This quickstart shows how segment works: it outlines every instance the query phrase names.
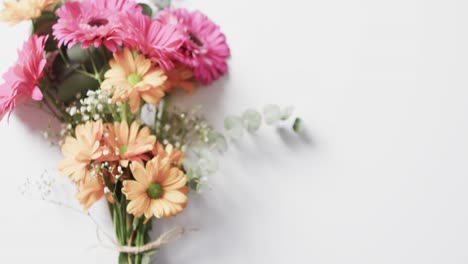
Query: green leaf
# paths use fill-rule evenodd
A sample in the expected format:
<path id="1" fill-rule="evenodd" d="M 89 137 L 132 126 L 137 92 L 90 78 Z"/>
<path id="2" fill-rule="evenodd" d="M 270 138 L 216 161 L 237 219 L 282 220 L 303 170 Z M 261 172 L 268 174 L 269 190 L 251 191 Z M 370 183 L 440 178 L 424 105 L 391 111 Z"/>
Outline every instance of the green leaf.
<path id="1" fill-rule="evenodd" d="M 89 59 L 89 54 L 86 49 L 82 49 L 80 45 L 75 45 L 68 49 L 67 50 L 67 56 L 71 64 L 81 64 L 87 62 Z"/>
<path id="2" fill-rule="evenodd" d="M 107 52 L 100 48 L 98 49 L 91 47 L 87 49 L 84 49 L 78 44 L 67 49 L 66 52 L 69 63 L 76 66 L 84 65 L 88 71 L 93 71 L 92 64 L 92 59 L 94 62 L 98 70 L 104 72 L 108 68 L 107 61 L 105 58 L 106 55 L 103 53 Z"/>
<path id="3" fill-rule="evenodd" d="M 189 185 L 190 188 L 195 191 L 199 191 L 201 186 L 201 182 L 199 178 L 194 178 L 190 180 L 188 185 Z"/>
<path id="4" fill-rule="evenodd" d="M 99 82 L 93 78 L 90 77 L 78 72 L 75 72 L 69 76 L 69 77 L 59 84 L 58 89 L 58 98 L 63 102 L 70 102 L 76 99 L 76 95 L 80 92 L 84 96 L 88 90 L 96 90 L 99 86 Z"/>
<path id="5" fill-rule="evenodd" d="M 300 118 L 296 118 L 293 125 L 293 129 L 296 133 L 300 133 L 302 130 L 302 120 Z"/>
<path id="6" fill-rule="evenodd" d="M 152 10 L 150 6 L 144 3 L 139 3 L 138 6 L 139 4 L 142 8 L 142 13 L 147 16 L 151 18 L 152 14 Z"/>

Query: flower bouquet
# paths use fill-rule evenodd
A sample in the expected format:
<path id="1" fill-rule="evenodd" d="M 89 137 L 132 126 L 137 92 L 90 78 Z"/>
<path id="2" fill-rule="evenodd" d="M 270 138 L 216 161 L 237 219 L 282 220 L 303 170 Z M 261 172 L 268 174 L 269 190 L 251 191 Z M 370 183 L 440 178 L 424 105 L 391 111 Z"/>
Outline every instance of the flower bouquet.
<path id="1" fill-rule="evenodd" d="M 252 109 L 245 111 L 242 116 L 232 116 L 225 119 L 225 133 L 217 132 L 203 117 L 199 108 L 184 110 L 173 103 L 174 91 L 179 89 L 192 94 L 196 86 L 211 84 L 227 72 L 227 63 L 230 53 L 225 37 L 217 25 L 201 12 L 152 4 L 138 3 L 132 0 L 94 0 L 72 1 L 42 0 L 5 1 L 0 20 L 13 25 L 26 20 L 32 21 L 32 34 L 18 53 L 18 62 L 3 75 L 4 82 L 0 87 L 0 117 L 8 119 L 16 106 L 28 101 L 37 102 L 38 106 L 60 122 L 62 128 L 57 137 L 64 157 L 58 166 L 59 173 L 69 178 L 77 187 L 76 197 L 85 210 L 103 197 L 107 200 L 114 224 L 120 263 L 149 263 L 151 255 L 158 251 L 161 245 L 171 241 L 188 230 L 183 228 L 173 229 L 152 241 L 148 235 L 154 219 L 176 216 L 184 210 L 188 201 L 187 192 L 200 190 L 205 177 L 216 170 L 215 152 L 225 152 L 228 142 L 226 138 L 236 139 L 245 131 L 256 132 L 263 118 L 268 125 L 290 118 L 293 108 L 282 109 L 274 104 L 266 106 L 262 114 Z M 296 118 L 293 127 L 297 132 L 300 128 L 300 119 Z"/>

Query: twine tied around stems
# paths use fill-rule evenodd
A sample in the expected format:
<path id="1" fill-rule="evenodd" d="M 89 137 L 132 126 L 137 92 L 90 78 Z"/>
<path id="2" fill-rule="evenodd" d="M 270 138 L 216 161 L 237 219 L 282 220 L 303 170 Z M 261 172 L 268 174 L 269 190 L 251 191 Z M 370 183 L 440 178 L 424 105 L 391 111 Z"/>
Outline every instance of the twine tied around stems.
<path id="1" fill-rule="evenodd" d="M 197 231 L 197 229 L 180 227 L 176 227 L 162 234 L 158 239 L 154 241 L 141 246 L 123 246 L 116 243 L 117 249 L 120 253 L 137 254 L 145 253 L 151 251 L 158 249 L 163 245 L 173 242 L 181 238 L 185 234 L 189 232 Z"/>

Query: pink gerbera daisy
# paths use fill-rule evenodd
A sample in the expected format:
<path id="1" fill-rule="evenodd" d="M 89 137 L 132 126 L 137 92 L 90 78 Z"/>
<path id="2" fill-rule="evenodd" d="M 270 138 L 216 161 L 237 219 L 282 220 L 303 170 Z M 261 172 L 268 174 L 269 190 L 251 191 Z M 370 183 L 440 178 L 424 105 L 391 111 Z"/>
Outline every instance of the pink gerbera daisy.
<path id="1" fill-rule="evenodd" d="M 227 59 L 231 54 L 224 35 L 220 30 L 218 26 L 211 21 L 207 16 L 198 11 L 190 12 L 185 9 L 166 9 L 158 14 L 157 20 L 164 24 L 175 25 L 185 34 L 185 42 L 179 50 L 179 55 L 178 59 L 183 63 L 193 68 L 195 77 L 199 81 L 204 84 L 209 84 L 227 72 Z"/>
<path id="2" fill-rule="evenodd" d="M 5 82 L 0 87 L 0 120 L 7 114 L 10 114 L 17 104 L 32 99 L 36 101 L 42 100 L 43 96 L 39 86 L 39 81 L 43 76 L 43 70 L 46 63 L 46 60 L 44 56 L 44 46 L 48 36 L 42 36 L 32 35 L 24 44 L 22 48 L 18 53 L 18 59 L 17 64 L 10 68 L 3 76 Z"/>
<path id="3" fill-rule="evenodd" d="M 122 37 L 120 28 L 122 19 L 128 12 L 132 14 L 139 14 L 142 12 L 141 7 L 131 0 L 83 0 L 82 2 L 78 1 L 71 2 L 67 2 L 56 12 L 59 18 L 57 23 L 53 27 L 53 34 L 59 41 L 59 45 L 65 44 L 71 46 L 81 42 L 83 48 L 87 48 L 93 45 L 96 47 L 103 45 L 114 53 L 118 46 L 122 45 Z"/>
<path id="4" fill-rule="evenodd" d="M 165 70 L 168 70 L 174 67 L 174 65 L 171 59 L 178 51 L 184 41 L 184 36 L 176 26 L 170 25 L 164 25 L 155 20 L 151 20 L 148 16 L 141 14 L 129 14 L 124 20 L 122 28 L 122 34 L 125 35 L 124 44 L 127 47 L 135 49 L 147 56 L 152 61 L 158 64 Z"/>

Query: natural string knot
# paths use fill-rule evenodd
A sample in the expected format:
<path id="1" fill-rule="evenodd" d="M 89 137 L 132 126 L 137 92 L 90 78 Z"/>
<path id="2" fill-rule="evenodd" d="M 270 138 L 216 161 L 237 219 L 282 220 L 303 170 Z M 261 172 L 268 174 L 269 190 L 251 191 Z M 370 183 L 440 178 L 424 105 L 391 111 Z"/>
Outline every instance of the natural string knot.
<path id="1" fill-rule="evenodd" d="M 158 249 L 163 245 L 173 242 L 179 239 L 186 233 L 196 231 L 198 229 L 180 227 L 176 227 L 164 233 L 156 240 L 147 244 L 140 246 L 127 246 L 117 245 L 118 251 L 122 253 L 135 254 L 139 254 L 144 253 Z"/>

